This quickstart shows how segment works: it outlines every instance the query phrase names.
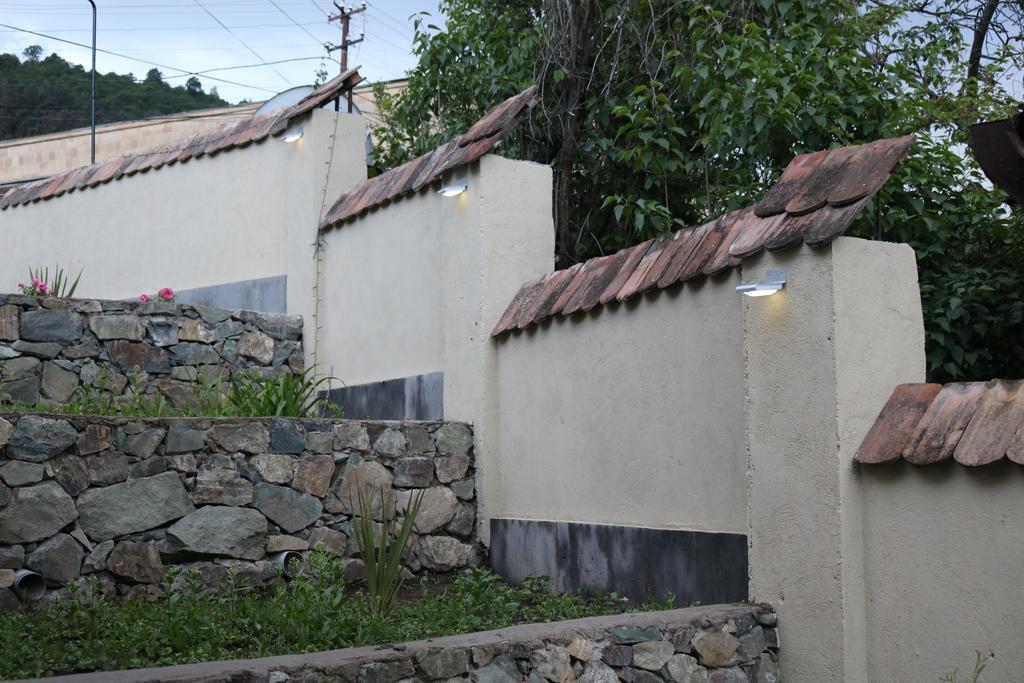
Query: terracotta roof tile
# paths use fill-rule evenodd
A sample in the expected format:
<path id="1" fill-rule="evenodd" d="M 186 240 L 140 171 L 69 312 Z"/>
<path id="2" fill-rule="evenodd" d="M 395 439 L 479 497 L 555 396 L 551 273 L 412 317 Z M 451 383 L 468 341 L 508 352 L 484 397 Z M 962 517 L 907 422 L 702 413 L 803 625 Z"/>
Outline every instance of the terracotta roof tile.
<path id="1" fill-rule="evenodd" d="M 953 458 L 962 465 L 976 467 L 998 462 L 1005 457 L 1019 464 L 1024 464 L 1024 380 L 997 380 L 987 382 L 950 383 L 935 392 L 937 385 L 911 384 L 898 387 L 882 410 L 860 448 L 855 459 L 862 464 L 875 464 L 901 458 L 916 465 L 928 465 Z"/>
<path id="2" fill-rule="evenodd" d="M 904 448 L 912 436 L 921 418 L 942 387 L 938 384 L 903 384 L 896 387 L 860 447 L 855 457 L 856 461 L 866 464 L 878 464 L 900 459 Z"/>
<path id="3" fill-rule="evenodd" d="M 802 242 L 812 246 L 825 245 L 845 231 L 878 190 L 897 163 L 906 156 L 914 136 L 905 137 L 796 156 L 764 198 L 755 205 L 730 212 L 699 227 L 681 230 L 587 262 L 584 267 L 574 270 L 571 282 L 555 281 L 566 288 L 555 302 L 531 310 L 532 314 L 522 325 L 509 325 L 506 315 L 495 328 L 492 336 L 540 322 L 548 315 L 568 314 L 617 300 L 622 301 L 654 288 L 660 289 L 739 266 L 743 260 L 766 248 L 779 250 Z M 337 204 L 326 224 L 332 224 L 365 209 L 366 197 L 348 206 L 345 196 L 339 200 L 345 210 L 337 211 Z M 486 116 L 508 121 L 506 102 Z M 490 128 L 474 126 L 470 133 L 482 134 Z M 521 305 L 519 296 L 509 306 Z M 532 281 L 524 289 L 536 286 Z"/>
<path id="4" fill-rule="evenodd" d="M 229 123 L 205 133 L 190 137 L 171 144 L 87 166 L 69 170 L 42 180 L 18 185 L 4 193 L 0 202 L 0 209 L 6 209 L 36 201 L 58 197 L 70 191 L 94 188 L 106 182 L 206 155 L 211 155 L 251 143 L 282 132 L 297 118 L 335 98 L 362 80 L 357 69 L 351 69 L 324 85 L 295 105 L 280 112 L 239 122 Z"/>
<path id="5" fill-rule="evenodd" d="M 954 458 L 963 465 L 978 466 L 989 464 L 1002 459 L 1011 445 L 1024 419 L 1024 382 L 1017 380 L 994 380 L 985 392 L 954 452 Z"/>
<path id="6" fill-rule="evenodd" d="M 408 193 L 417 191 L 441 180 L 447 172 L 474 162 L 492 150 L 536 102 L 536 86 L 532 87 L 494 107 L 467 132 L 431 151 L 381 175 L 368 179 L 337 199 L 321 224 L 321 230 L 326 230 L 355 217 L 381 204 Z"/>

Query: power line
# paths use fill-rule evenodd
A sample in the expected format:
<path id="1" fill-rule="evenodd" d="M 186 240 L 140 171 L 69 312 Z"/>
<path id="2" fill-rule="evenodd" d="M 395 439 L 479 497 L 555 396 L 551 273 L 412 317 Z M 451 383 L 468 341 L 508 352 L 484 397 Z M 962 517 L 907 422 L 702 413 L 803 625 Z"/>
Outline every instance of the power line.
<path id="1" fill-rule="evenodd" d="M 322 41 L 314 35 L 307 29 L 298 22 L 290 15 L 274 0 L 266 0 L 272 5 L 293 24 L 304 32 L 320 45 L 322 48 L 326 41 Z"/>
<path id="2" fill-rule="evenodd" d="M 258 53 L 254 50 L 237 35 L 198 0 L 192 1 L 205 12 L 217 23 L 251 52 L 258 59 L 266 65 L 266 60 Z M 270 66 L 271 70 L 273 71 L 291 87 L 293 85 L 285 76 L 272 66 Z"/>
<path id="3" fill-rule="evenodd" d="M 99 28 L 98 33 L 125 32 L 158 31 L 162 32 L 171 31 L 221 31 L 221 27 L 201 26 L 180 26 L 176 27 L 151 27 L 129 28 Z M 235 29 L 245 29 L 288 28 L 289 24 L 257 24 L 253 25 L 236 26 Z M 91 33 L 91 29 L 38 29 L 45 33 Z M 322 25 L 322 22 L 307 22 L 303 26 L 315 26 Z M 0 33 L 16 32 L 21 29 L 10 30 L 2 29 Z"/>
<path id="4" fill-rule="evenodd" d="M 133 57 L 97 47 L 97 52 L 99 52 L 146 65 L 176 71 L 183 75 L 196 75 L 196 72 Z M 34 35 L 59 42 L 86 48 L 91 50 L 91 46 L 81 43 L 34 31 L 0 23 L 0 27 Z M 277 94 L 276 90 L 237 82 L 207 75 L 206 79 L 217 81 L 231 85 Z"/>

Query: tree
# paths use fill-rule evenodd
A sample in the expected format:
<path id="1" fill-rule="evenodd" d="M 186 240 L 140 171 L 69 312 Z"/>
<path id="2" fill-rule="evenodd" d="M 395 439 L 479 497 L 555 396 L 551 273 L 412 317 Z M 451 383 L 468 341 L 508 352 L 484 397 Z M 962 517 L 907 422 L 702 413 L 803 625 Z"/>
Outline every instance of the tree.
<path id="1" fill-rule="evenodd" d="M 151 68 L 147 73 L 145 79 L 145 83 L 160 84 L 164 84 L 162 72 L 155 68 Z"/>
<path id="2" fill-rule="evenodd" d="M 203 93 L 202 85 L 199 79 L 194 76 L 188 78 L 185 84 L 186 92 L 193 96 L 200 95 Z"/>
<path id="3" fill-rule="evenodd" d="M 43 54 L 43 48 L 38 45 L 31 45 L 24 49 L 22 55 L 27 61 L 34 62 L 38 62 Z"/>
<path id="4" fill-rule="evenodd" d="M 536 81 L 544 104 L 504 147 L 505 153 L 550 164 L 554 171 L 558 265 L 619 248 L 684 225 L 693 225 L 760 197 L 794 154 L 916 131 L 921 139 L 912 161 L 899 170 L 876 203 L 886 211 L 867 210 L 852 230 L 857 235 L 909 241 L 918 253 L 933 379 L 1024 374 L 1024 325 L 1021 321 L 1024 279 L 1016 260 L 1024 250 L 1020 216 L 1011 218 L 981 181 L 974 160 L 948 151 L 966 141 L 966 124 L 1009 114 L 1018 108 L 1003 86 L 1020 71 L 1019 56 L 998 49 L 977 58 L 957 21 L 908 2 L 721 0 L 685 3 L 668 0 L 620 0 L 598 3 L 587 0 L 445 0 L 445 30 L 417 19 L 415 49 L 418 59 L 406 90 L 392 97 L 379 90 L 383 123 L 375 130 L 382 165 L 391 166 L 426 151 L 466 128 L 490 105 Z M 987 0 L 974 0 L 982 21 Z M 997 248 L 998 258 L 983 254 Z"/>
<path id="5" fill-rule="evenodd" d="M 0 54 L 0 140 L 56 132 L 90 125 L 90 72 L 82 67 L 68 63 L 55 54 L 35 60 L 27 58 L 23 61 L 13 54 Z M 184 87 L 173 87 L 161 81 L 138 82 L 129 74 L 97 73 L 97 122 L 101 124 L 211 107 L 219 107 L 229 104 L 213 93 L 191 92 Z"/>

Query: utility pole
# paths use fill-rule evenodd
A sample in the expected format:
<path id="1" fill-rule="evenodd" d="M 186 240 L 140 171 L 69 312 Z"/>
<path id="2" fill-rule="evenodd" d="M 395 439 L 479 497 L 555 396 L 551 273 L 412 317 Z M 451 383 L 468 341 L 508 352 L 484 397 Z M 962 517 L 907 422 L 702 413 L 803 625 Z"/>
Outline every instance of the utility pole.
<path id="1" fill-rule="evenodd" d="M 358 9 L 356 7 L 339 5 L 335 0 L 334 5 L 339 14 L 327 16 L 329 22 L 339 21 L 341 28 L 341 43 L 336 46 L 327 46 L 328 54 L 337 50 L 341 50 L 339 61 L 340 73 L 344 73 L 348 68 L 348 48 L 363 41 L 365 35 L 361 33 L 358 39 L 349 39 L 350 23 L 351 17 L 368 9 L 365 0 Z M 348 111 L 350 114 L 353 110 L 352 92 L 348 94 Z"/>
<path id="2" fill-rule="evenodd" d="M 92 59 L 91 82 L 91 163 L 96 164 L 96 38 L 97 8 L 94 0 L 88 0 L 92 7 Z"/>

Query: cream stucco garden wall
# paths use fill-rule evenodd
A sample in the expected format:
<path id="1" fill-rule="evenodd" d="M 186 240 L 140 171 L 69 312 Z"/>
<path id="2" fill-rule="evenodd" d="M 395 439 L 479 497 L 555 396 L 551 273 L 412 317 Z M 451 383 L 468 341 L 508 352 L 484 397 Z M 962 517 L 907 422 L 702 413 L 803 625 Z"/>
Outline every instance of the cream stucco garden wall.
<path id="1" fill-rule="evenodd" d="M 302 123 L 304 137 L 291 145 L 279 138 L 153 170 L 60 197 L 0 211 L 0 234 L 5 248 L 0 249 L 0 291 L 12 291 L 30 266 L 60 265 L 69 272 L 84 270 L 77 295 L 92 298 L 127 298 L 167 286 L 181 290 L 283 275 L 288 276 L 288 312 L 310 319 L 313 303 L 314 243 L 322 205 L 365 178 L 365 128 L 361 117 L 318 110 Z"/>
<path id="2" fill-rule="evenodd" d="M 746 533 L 746 449 L 744 437 L 743 303 L 734 288 L 740 281 L 738 270 L 707 281 L 645 296 L 643 300 L 603 308 L 547 323 L 537 329 L 517 333 L 497 343 L 495 387 L 500 426 L 494 446 L 497 455 L 487 463 L 496 468 L 502 485 L 486 505 L 488 516 L 677 528 L 705 531 Z"/>
<path id="3" fill-rule="evenodd" d="M 912 683 L 938 681 L 958 667 L 963 681 L 973 668 L 976 652 L 994 655 L 980 681 L 1018 681 L 1024 668 L 1024 650 L 1021 646 L 1024 600 L 1024 586 L 1019 577 L 1024 562 L 1024 543 L 1020 542 L 1024 521 L 1021 492 L 1024 485 L 1024 468 L 1006 461 L 973 470 L 952 461 L 920 468 L 905 462 L 863 468 L 859 477 L 863 499 L 869 681 L 905 681 Z"/>
<path id="4" fill-rule="evenodd" d="M 481 423 L 484 414 L 483 391 L 490 330 L 522 282 L 551 269 L 553 249 L 549 169 L 545 166 L 488 155 L 464 171 L 468 190 L 455 197 L 440 197 L 431 186 L 323 233 L 324 276 L 321 309 L 323 328 L 318 361 L 321 367 L 349 386 L 438 372 L 444 372 L 444 415 Z"/>

